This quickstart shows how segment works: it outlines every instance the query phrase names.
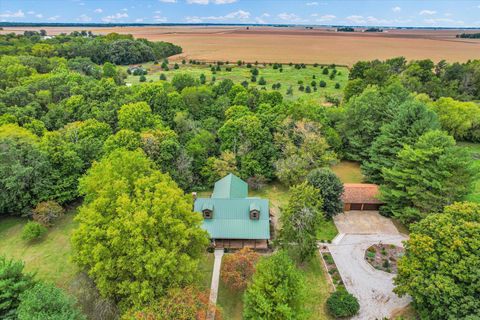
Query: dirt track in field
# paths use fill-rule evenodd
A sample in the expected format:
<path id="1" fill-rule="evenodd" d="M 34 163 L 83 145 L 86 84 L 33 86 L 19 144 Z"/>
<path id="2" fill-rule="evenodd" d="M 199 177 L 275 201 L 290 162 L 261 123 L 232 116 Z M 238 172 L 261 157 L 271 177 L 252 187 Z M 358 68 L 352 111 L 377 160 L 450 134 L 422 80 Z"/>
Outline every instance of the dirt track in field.
<path id="1" fill-rule="evenodd" d="M 332 29 L 322 28 L 311 30 L 299 27 L 280 28 L 268 27 L 250 27 L 247 31 L 246 27 L 153 27 L 125 27 L 91 28 L 92 32 L 103 34 L 113 32 L 132 34 L 136 37 L 146 38 L 152 40 L 170 41 L 183 47 L 184 53 L 175 58 L 195 59 L 211 61 L 220 60 L 237 60 L 266 62 L 331 63 L 350 65 L 360 60 L 385 59 L 398 56 L 404 56 L 408 59 L 431 59 L 435 61 L 443 60 L 463 62 L 472 59 L 480 59 L 480 39 L 457 39 L 455 35 L 466 31 L 458 30 L 393 29 L 382 33 L 368 33 L 362 32 L 348 33 L 336 32 Z M 70 28 L 44 27 L 50 35 L 78 30 L 83 28 Z M 27 29 L 41 29 L 39 28 L 6 28 L 2 33 L 11 32 L 22 32 Z M 466 32 L 479 32 L 470 29 Z"/>

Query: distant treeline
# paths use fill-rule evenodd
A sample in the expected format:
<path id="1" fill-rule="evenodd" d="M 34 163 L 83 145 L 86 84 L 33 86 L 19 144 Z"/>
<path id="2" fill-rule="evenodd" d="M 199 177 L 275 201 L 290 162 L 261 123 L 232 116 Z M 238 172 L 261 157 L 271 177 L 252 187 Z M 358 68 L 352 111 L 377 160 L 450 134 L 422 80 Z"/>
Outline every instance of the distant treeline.
<path id="1" fill-rule="evenodd" d="M 338 29 L 337 27 L 337 32 L 353 32 L 355 31 L 354 28 L 350 27 L 339 27 Z"/>
<path id="2" fill-rule="evenodd" d="M 383 32 L 383 29 L 374 27 L 373 27 L 366 29 L 365 32 Z"/>
<path id="3" fill-rule="evenodd" d="M 480 33 L 464 33 L 460 34 L 457 34 L 456 37 L 459 38 L 465 38 L 476 39 L 480 39 Z"/>
<path id="4" fill-rule="evenodd" d="M 116 33 L 112 33 L 104 36 L 98 35 L 94 35 L 90 32 L 84 31 L 75 31 L 68 35 L 62 34 L 52 37 L 47 37 L 45 30 L 39 32 L 33 31 L 25 31 L 23 35 L 17 35 L 13 33 L 5 35 L 0 38 L 0 55 L 20 55 L 31 54 L 36 56 L 45 57 L 59 56 L 69 59 L 79 57 L 86 57 L 98 64 L 109 62 L 119 65 L 133 64 L 162 59 L 182 52 L 182 48 L 171 43 L 165 42 L 152 42 L 145 39 L 134 39 L 132 35 L 121 35 Z"/>

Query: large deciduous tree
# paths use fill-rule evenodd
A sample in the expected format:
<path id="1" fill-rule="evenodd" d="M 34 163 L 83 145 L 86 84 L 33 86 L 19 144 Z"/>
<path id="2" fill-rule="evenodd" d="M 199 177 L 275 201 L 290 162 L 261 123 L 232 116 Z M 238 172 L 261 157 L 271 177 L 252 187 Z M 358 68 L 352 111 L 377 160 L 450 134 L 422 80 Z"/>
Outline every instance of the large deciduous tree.
<path id="1" fill-rule="evenodd" d="M 51 180 L 49 175 L 51 168 L 47 155 L 39 146 L 38 138 L 25 129 L 12 124 L 0 126 L 0 214 L 26 214 L 35 204 L 49 197 L 51 186 Z"/>
<path id="2" fill-rule="evenodd" d="M 290 250 L 300 261 L 304 261 L 313 256 L 317 249 L 317 239 L 316 235 L 321 222 L 323 218 L 322 206 L 323 202 L 319 190 L 305 182 L 305 183 L 290 188 L 290 197 L 288 205 L 282 210 L 281 221 L 282 228 L 279 233 L 279 242 L 282 247 Z"/>
<path id="3" fill-rule="evenodd" d="M 410 239 L 405 244 L 406 251 L 404 257 L 399 261 L 395 292 L 401 295 L 409 294 L 413 298 L 414 304 L 422 319 L 477 319 L 480 312 L 480 289 L 479 285 L 480 279 L 480 204 L 464 202 L 455 204 L 445 207 L 443 213 L 432 214 L 411 227 Z"/>
<path id="4" fill-rule="evenodd" d="M 289 319 L 293 320 L 305 318 L 304 302 L 305 296 L 305 287 L 304 278 L 301 272 L 297 270 L 293 262 L 285 252 L 281 251 L 269 257 L 262 258 L 257 265 L 257 270 L 253 277 L 252 283 L 247 288 L 244 298 L 244 311 L 243 315 L 245 320 L 268 319 Z"/>
<path id="5" fill-rule="evenodd" d="M 466 150 L 455 146 L 455 140 L 443 131 L 434 130 L 426 133 L 419 138 L 418 142 L 411 146 L 406 144 L 398 154 L 398 158 L 393 167 L 389 168 L 383 168 L 384 185 L 381 186 L 381 200 L 387 204 L 381 208 L 388 214 L 392 214 L 403 222 L 408 223 L 418 221 L 429 213 L 440 212 L 444 206 L 460 200 L 471 190 L 472 182 L 477 174 L 474 170 L 470 156 Z"/>
<path id="6" fill-rule="evenodd" d="M 85 269 L 95 282 L 102 295 L 112 298 L 119 303 L 122 308 L 145 305 L 162 296 L 169 287 L 190 283 L 195 277 L 198 260 L 208 243 L 207 233 L 200 228 L 201 216 L 193 212 L 191 200 L 172 180 L 169 176 L 153 169 L 154 165 L 141 151 L 127 151 L 120 149 L 115 151 L 99 162 L 95 163 L 86 176 L 80 180 L 79 191 L 86 197 L 76 219 L 80 223 L 72 238 L 74 253 L 74 259 L 81 268 Z"/>

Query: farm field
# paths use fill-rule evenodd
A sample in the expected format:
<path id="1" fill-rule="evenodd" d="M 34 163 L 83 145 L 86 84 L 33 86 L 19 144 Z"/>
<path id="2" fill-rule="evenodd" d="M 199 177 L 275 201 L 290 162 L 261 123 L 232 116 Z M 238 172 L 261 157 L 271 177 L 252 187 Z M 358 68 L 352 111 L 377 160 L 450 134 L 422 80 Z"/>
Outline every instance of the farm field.
<path id="1" fill-rule="evenodd" d="M 150 40 L 172 42 L 183 47 L 183 53 L 177 56 L 178 61 L 183 58 L 207 61 L 228 60 L 235 61 L 240 59 L 249 62 L 318 63 L 351 65 L 360 60 L 385 59 L 398 56 L 404 56 L 408 59 L 427 59 L 465 62 L 470 59 L 480 58 L 480 40 L 470 39 L 456 39 L 455 35 L 465 31 L 452 29 L 439 30 L 427 29 L 394 29 L 381 33 L 365 33 L 361 32 L 349 33 L 336 32 L 333 28 L 320 27 L 310 30 L 300 27 L 250 27 L 248 31 L 243 27 L 228 26 L 202 27 L 146 26 L 144 27 L 105 27 L 87 28 L 98 34 L 116 32 Z M 45 27 L 48 33 L 53 35 L 59 33 L 85 29 L 85 27 Z M 24 30 L 38 30 L 39 28 L 6 27 L 1 33 L 16 32 L 23 33 Z"/>
<path id="2" fill-rule="evenodd" d="M 230 79 L 235 83 L 240 83 L 247 80 L 249 87 L 251 87 L 271 89 L 273 84 L 281 84 L 279 91 L 287 99 L 296 99 L 300 97 L 317 102 L 324 101 L 325 96 L 340 98 L 343 93 L 343 89 L 347 82 L 348 78 L 348 68 L 335 66 L 337 73 L 334 79 L 329 79 L 333 69 L 329 68 L 329 75 L 322 74 L 324 66 L 318 66 L 308 65 L 302 69 L 297 69 L 293 66 L 283 65 L 282 72 L 267 64 L 266 66 L 260 63 L 249 68 L 245 66 L 229 65 L 233 71 L 225 71 L 226 66 L 221 66 L 221 71 L 217 71 L 214 75 L 208 65 L 192 65 L 179 63 L 179 69 L 174 69 L 171 64 L 168 71 L 163 71 L 160 66 L 150 63 L 141 65 L 149 71 L 146 76 L 146 81 L 159 81 L 159 75 L 164 74 L 169 81 L 176 73 L 187 73 L 197 79 L 203 74 L 206 76 L 206 83 L 211 82 L 213 76 L 219 81 L 226 79 Z M 134 84 L 139 82 L 140 76 L 129 75 L 125 82 Z M 251 82 L 251 70 L 256 67 L 260 73 L 256 77 L 256 82 Z M 311 86 L 311 93 L 307 93 L 299 90 L 299 81 L 302 81 L 304 87 Z M 262 76 L 266 81 L 266 85 L 257 84 Z M 325 81 L 326 87 L 319 87 L 319 81 Z M 316 82 L 317 92 L 312 85 L 312 81 Z M 291 86 L 292 94 L 288 96 L 287 91 Z M 338 82 L 339 88 L 334 87 Z"/>

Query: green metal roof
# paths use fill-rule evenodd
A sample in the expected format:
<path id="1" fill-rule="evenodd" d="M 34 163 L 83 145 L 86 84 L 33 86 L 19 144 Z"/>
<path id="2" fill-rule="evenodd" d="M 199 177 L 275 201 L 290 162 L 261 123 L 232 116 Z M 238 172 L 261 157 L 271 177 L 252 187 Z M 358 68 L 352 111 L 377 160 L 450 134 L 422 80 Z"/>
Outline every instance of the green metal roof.
<path id="1" fill-rule="evenodd" d="M 213 205 L 213 219 L 203 219 L 202 228 L 208 231 L 212 239 L 270 239 L 269 212 L 269 200 L 256 198 L 232 199 L 206 198 L 199 198 L 195 200 L 194 211 L 201 212 L 207 202 L 208 206 Z M 258 220 L 250 219 L 250 211 L 251 207 L 259 210 L 260 215 Z"/>
<path id="2" fill-rule="evenodd" d="M 248 198 L 248 184 L 238 177 L 232 174 L 228 174 L 228 175 L 216 182 L 214 188 L 211 198 Z"/>

